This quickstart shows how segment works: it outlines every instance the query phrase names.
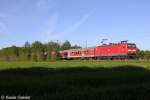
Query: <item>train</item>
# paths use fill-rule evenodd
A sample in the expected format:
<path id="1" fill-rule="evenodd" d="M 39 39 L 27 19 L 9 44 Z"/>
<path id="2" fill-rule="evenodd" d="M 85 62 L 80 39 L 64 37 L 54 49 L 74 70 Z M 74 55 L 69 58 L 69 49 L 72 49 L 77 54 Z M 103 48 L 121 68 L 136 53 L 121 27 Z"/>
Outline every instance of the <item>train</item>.
<path id="1" fill-rule="evenodd" d="M 96 59 L 94 60 L 103 59 L 101 60 L 106 59 L 111 59 L 109 60 L 118 59 L 134 59 L 136 55 L 137 50 L 136 45 L 135 43 L 128 43 L 128 41 L 122 41 L 118 43 L 113 43 L 101 45 L 99 46 L 86 48 L 74 49 L 65 50 L 59 51 L 60 57 L 60 58 L 65 60 L 78 59 Z"/>

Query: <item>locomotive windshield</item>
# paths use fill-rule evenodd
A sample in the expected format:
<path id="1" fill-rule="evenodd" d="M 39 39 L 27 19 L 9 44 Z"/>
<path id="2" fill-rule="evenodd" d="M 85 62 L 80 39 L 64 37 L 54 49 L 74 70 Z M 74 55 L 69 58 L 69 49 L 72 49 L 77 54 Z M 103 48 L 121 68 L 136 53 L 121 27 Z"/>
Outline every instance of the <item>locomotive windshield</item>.
<path id="1" fill-rule="evenodd" d="M 136 45 L 134 44 L 128 44 L 128 48 L 136 48 Z"/>

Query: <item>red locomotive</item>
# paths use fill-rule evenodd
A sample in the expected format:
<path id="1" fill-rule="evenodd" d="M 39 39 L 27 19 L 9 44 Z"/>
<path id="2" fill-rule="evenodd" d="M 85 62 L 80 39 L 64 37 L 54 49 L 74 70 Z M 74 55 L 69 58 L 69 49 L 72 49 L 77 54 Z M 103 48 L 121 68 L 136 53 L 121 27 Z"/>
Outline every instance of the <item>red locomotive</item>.
<path id="1" fill-rule="evenodd" d="M 129 43 L 126 41 L 121 41 L 121 42 L 116 44 L 112 43 L 108 44 L 110 45 L 105 45 L 89 48 L 73 49 L 68 50 L 64 50 L 59 52 L 62 59 L 125 59 L 134 58 L 136 55 L 136 45 L 133 43 Z"/>

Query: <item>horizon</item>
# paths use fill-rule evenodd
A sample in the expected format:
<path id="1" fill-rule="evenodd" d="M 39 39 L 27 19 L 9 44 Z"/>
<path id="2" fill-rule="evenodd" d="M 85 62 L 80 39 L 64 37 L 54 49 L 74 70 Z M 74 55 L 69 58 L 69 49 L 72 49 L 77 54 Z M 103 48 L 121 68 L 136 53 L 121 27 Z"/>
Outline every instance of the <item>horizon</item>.
<path id="1" fill-rule="evenodd" d="M 75 0 L 71 1 L 67 0 L 11 0 L 0 0 L 0 49 L 14 45 L 19 46 L 23 46 L 26 41 L 31 43 L 35 41 L 39 41 L 43 43 L 51 41 L 55 41 L 60 40 L 58 41 L 62 43 L 66 40 L 70 41 L 72 45 L 76 44 L 85 47 L 85 41 L 87 41 L 88 47 L 91 47 L 100 45 L 100 41 L 104 38 L 108 39 L 107 43 L 111 42 L 115 42 L 115 43 L 119 42 L 123 40 L 129 40 L 129 42 L 135 43 L 139 49 L 144 50 L 150 50 L 150 45 L 148 44 L 150 39 L 150 28 L 149 30 L 150 22 L 150 11 L 149 0 L 121 0 L 123 1 L 117 0 Z"/>

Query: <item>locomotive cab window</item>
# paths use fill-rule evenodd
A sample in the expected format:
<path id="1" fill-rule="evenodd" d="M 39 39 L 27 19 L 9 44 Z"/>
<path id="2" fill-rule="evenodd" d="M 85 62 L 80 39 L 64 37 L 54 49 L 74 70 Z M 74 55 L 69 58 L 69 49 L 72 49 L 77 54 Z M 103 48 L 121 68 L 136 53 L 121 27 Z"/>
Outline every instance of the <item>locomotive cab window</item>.
<path id="1" fill-rule="evenodd" d="M 136 48 L 136 45 L 134 44 L 128 44 L 128 48 Z"/>

